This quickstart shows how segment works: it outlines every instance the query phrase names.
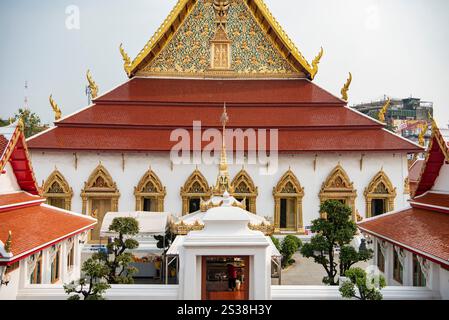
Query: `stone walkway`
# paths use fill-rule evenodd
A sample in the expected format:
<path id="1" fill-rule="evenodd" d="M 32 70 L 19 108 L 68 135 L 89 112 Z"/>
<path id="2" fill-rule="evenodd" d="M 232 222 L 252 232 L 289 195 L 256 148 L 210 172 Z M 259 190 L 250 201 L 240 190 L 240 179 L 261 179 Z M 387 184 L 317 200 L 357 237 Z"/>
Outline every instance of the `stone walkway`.
<path id="1" fill-rule="evenodd" d="M 322 265 L 316 264 L 313 259 L 304 258 L 299 252 L 292 257 L 296 260 L 296 263 L 288 268 L 282 271 L 282 285 L 322 285 L 322 279 L 327 275 Z M 360 267 L 364 269 L 371 263 L 368 262 L 359 263 L 353 266 L 355 267 Z M 277 285 L 278 283 L 278 279 L 272 279 L 272 284 Z"/>

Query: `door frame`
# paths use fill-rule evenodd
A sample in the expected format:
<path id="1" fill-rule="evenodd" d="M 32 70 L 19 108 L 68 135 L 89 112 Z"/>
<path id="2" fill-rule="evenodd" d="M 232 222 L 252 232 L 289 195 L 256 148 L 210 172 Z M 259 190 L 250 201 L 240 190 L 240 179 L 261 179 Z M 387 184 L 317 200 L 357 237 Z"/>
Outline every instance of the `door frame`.
<path id="1" fill-rule="evenodd" d="M 206 256 L 201 256 L 201 264 L 202 262 L 201 269 L 201 300 L 207 301 L 207 290 L 206 285 L 207 279 L 206 274 L 207 276 L 207 264 L 206 262 L 207 258 L 217 258 L 221 257 L 226 258 L 240 258 L 244 261 L 245 265 L 244 276 L 246 282 L 245 285 L 244 299 L 249 301 L 250 281 L 250 256 L 232 255 L 217 255 L 215 256 L 211 255 Z"/>

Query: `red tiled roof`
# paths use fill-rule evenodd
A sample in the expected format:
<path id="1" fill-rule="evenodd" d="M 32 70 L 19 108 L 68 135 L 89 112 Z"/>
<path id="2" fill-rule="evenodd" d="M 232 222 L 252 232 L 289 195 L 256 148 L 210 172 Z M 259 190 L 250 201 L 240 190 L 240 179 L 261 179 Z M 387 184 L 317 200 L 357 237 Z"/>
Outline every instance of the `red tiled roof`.
<path id="1" fill-rule="evenodd" d="M 135 78 L 95 100 L 96 104 L 56 123 L 57 127 L 30 139 L 28 143 L 31 149 L 127 151 L 169 151 L 176 144 L 170 141 L 171 131 L 176 128 L 192 129 L 194 120 L 199 121 L 204 128 L 220 128 L 219 120 L 222 113 L 223 103 L 227 102 L 228 112 L 230 117 L 229 128 L 275 128 L 279 129 L 279 152 L 334 151 L 394 151 L 413 152 L 422 151 L 418 146 L 384 130 L 382 124 L 345 106 L 345 102 L 339 99 L 307 80 L 207 80 Z"/>
<path id="2" fill-rule="evenodd" d="M 47 244 L 49 245 L 77 232 L 78 233 L 90 228 L 95 222 L 91 219 L 63 212 L 59 210 L 41 205 L 12 210 L 4 212 L 0 212 L 0 239 L 4 244 L 7 240 L 9 231 L 12 231 L 12 244 L 11 251 L 14 256 L 12 260 L 16 257 L 22 254 L 40 247 Z"/>
<path id="3" fill-rule="evenodd" d="M 171 129 L 132 129 L 110 128 L 88 128 L 58 127 L 28 142 L 31 149 L 78 150 L 138 151 L 169 151 L 177 142 L 170 142 Z M 279 130 L 279 152 L 291 152 L 302 151 L 306 152 L 317 151 L 393 151 L 413 152 L 418 149 L 415 145 L 393 135 L 385 130 L 369 129 L 360 130 L 354 129 L 328 129 L 324 130 L 292 129 Z M 209 143 L 204 142 L 203 147 Z"/>
<path id="4" fill-rule="evenodd" d="M 308 104 L 337 104 L 344 105 L 344 102 L 308 80 L 303 79 L 287 80 L 222 80 L 178 79 L 134 78 L 119 87 L 95 100 L 96 103 L 113 102 L 122 102 L 185 103 L 208 104 L 215 103 L 221 105 L 225 102 L 232 104 L 299 104 L 303 103 Z"/>
<path id="5" fill-rule="evenodd" d="M 411 208 L 397 213 L 380 216 L 359 224 L 360 229 L 375 236 L 378 236 L 387 241 L 391 241 L 416 250 L 418 254 L 421 252 L 425 255 L 443 260 L 445 265 L 449 265 L 449 214 L 445 213 L 440 213 L 429 210 L 415 208 Z"/>
<path id="6" fill-rule="evenodd" d="M 9 142 L 9 140 L 1 134 L 0 135 L 0 157 L 2 157 Z"/>
<path id="7" fill-rule="evenodd" d="M 38 196 L 36 196 L 29 194 L 25 192 L 16 192 L 18 193 L 2 194 L 0 196 L 0 207 L 10 205 L 18 204 L 32 201 L 36 201 L 40 200 L 44 201 L 45 199 Z"/>
<path id="8" fill-rule="evenodd" d="M 443 194 L 437 193 L 429 192 L 421 196 L 415 198 L 411 200 L 412 203 L 416 203 L 426 205 L 448 208 L 449 211 L 449 194 Z"/>

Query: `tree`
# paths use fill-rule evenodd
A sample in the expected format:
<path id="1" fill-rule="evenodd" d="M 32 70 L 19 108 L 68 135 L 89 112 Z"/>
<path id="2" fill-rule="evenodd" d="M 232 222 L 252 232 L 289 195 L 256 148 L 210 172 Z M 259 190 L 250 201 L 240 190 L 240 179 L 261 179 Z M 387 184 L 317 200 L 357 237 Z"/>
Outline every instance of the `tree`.
<path id="1" fill-rule="evenodd" d="M 361 300 L 382 300 L 383 298 L 380 290 L 386 286 L 386 282 L 385 278 L 380 274 L 378 278 L 372 277 L 368 278 L 367 273 L 363 269 L 359 268 L 352 268 L 346 271 L 345 276 L 349 279 L 341 285 L 339 290 L 343 297 L 349 299 L 355 298 Z"/>
<path id="2" fill-rule="evenodd" d="M 137 240 L 129 238 L 139 233 L 139 224 L 136 219 L 129 217 L 118 217 L 120 218 L 115 218 L 109 228 L 109 231 L 117 233 L 119 235 L 113 238 L 107 245 L 107 252 L 103 252 L 99 253 L 100 257 L 105 263 L 109 270 L 109 271 L 106 277 L 108 283 L 113 284 L 132 284 L 134 281 L 132 275 L 136 273 L 138 270 L 130 265 L 133 261 L 132 254 L 126 251 L 138 248 L 139 244 Z"/>
<path id="3" fill-rule="evenodd" d="M 364 248 L 360 248 L 358 252 L 356 251 L 354 247 L 350 246 L 343 246 L 340 251 L 340 270 L 338 274 L 343 275 L 355 264 L 362 261 L 367 261 L 372 258 L 374 254 L 373 250 Z"/>
<path id="4" fill-rule="evenodd" d="M 34 113 L 29 109 L 24 109 L 20 108 L 16 114 L 14 115 L 14 119 L 15 121 L 19 119 L 20 118 L 23 120 L 24 124 L 24 133 L 26 138 L 30 137 L 46 129 L 47 127 L 43 125 L 42 124 L 40 119 L 39 116 Z"/>
<path id="5" fill-rule="evenodd" d="M 154 239 L 158 241 L 157 244 L 157 248 L 165 250 L 163 254 L 165 255 L 169 248 L 172 242 L 173 236 L 173 234 L 169 231 L 171 230 L 167 230 L 165 234 L 166 235 L 158 235 L 154 236 Z"/>
<path id="6" fill-rule="evenodd" d="M 295 236 L 291 235 L 287 235 L 282 242 L 281 247 L 280 253 L 282 254 L 282 265 L 284 268 L 293 264 L 295 261 L 292 257 L 298 250 L 302 245 L 302 243 L 300 239 Z"/>
<path id="7" fill-rule="evenodd" d="M 103 295 L 110 286 L 105 280 L 105 278 L 109 272 L 109 268 L 99 254 L 95 253 L 93 256 L 84 262 L 81 270 L 85 276 L 77 281 L 73 281 L 68 284 L 64 284 L 64 290 L 69 296 L 68 300 L 80 300 L 82 296 L 84 300 L 104 300 Z"/>
<path id="8" fill-rule="evenodd" d="M 338 271 L 338 264 L 335 255 L 335 248 L 339 247 L 342 251 L 341 271 L 344 271 L 355 263 L 361 261 L 366 261 L 372 257 L 372 251 L 359 253 L 348 246 L 357 232 L 357 228 L 355 224 L 351 219 L 352 213 L 352 209 L 338 201 L 333 200 L 329 200 L 320 205 L 320 212 L 326 216 L 312 221 L 311 231 L 316 234 L 309 243 L 304 244 L 301 250 L 302 255 L 307 258 L 313 258 L 315 262 L 323 266 L 327 274 L 323 279 L 323 283 L 333 285 L 337 284 L 336 278 Z"/>

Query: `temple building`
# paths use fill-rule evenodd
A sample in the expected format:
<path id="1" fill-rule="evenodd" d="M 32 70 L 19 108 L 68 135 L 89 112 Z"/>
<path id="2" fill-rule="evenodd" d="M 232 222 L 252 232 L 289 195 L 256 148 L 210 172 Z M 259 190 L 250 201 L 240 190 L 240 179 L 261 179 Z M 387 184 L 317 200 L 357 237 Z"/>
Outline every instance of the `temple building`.
<path id="1" fill-rule="evenodd" d="M 449 299 L 449 154 L 449 129 L 439 129 L 434 121 L 432 127 L 432 136 L 424 162 L 421 167 L 417 184 L 414 188 L 413 195 L 408 206 L 400 210 L 366 220 L 360 223 L 359 227 L 371 242 L 375 253 L 375 263 L 384 274 L 390 286 L 403 286 L 426 287 L 437 293 L 442 299 Z"/>
<path id="2" fill-rule="evenodd" d="M 45 198 L 41 197 L 39 188 L 36 182 L 23 131 L 23 124 L 20 120 L 17 124 L 0 128 L 0 300 L 11 299 L 16 299 L 19 290 L 30 288 L 38 284 L 49 285 L 61 285 L 80 278 L 81 254 L 83 244 L 87 241 L 88 232 L 96 223 L 95 219 L 44 204 Z"/>
<path id="3" fill-rule="evenodd" d="M 380 215 L 405 206 L 409 197 L 408 168 L 408 155 L 424 151 L 420 146 L 386 130 L 384 124 L 346 106 L 350 81 L 342 90 L 342 98 L 336 97 L 313 82 L 323 55 L 322 48 L 313 62 L 308 62 L 282 29 L 262 0 L 180 0 L 160 27 L 133 61 L 120 45 L 128 81 L 103 94 L 98 94 L 98 89 L 90 74 L 89 83 L 94 92 L 92 104 L 71 115 L 60 117 L 60 109 L 52 99 L 56 121 L 53 127 L 29 139 L 28 143 L 39 180 L 48 204 L 94 217 L 100 221 L 90 235 L 90 243 L 99 242 L 101 221 L 106 213 L 138 211 L 168 212 L 181 218 L 184 224 L 196 224 L 198 219 L 188 214 L 203 213 L 222 203 L 223 190 L 216 191 L 216 167 L 223 155 L 217 154 L 214 165 L 205 163 L 175 164 L 170 154 L 177 142 L 170 138 L 173 132 L 180 129 L 195 136 L 194 122 L 201 121 L 201 134 L 210 129 L 221 129 L 220 117 L 225 102 L 229 119 L 226 130 L 243 131 L 243 148 L 228 144 L 226 179 L 230 195 L 235 203 L 255 215 L 249 222 L 260 226 L 274 225 L 272 232 L 278 235 L 293 234 L 301 236 L 307 235 L 311 221 L 319 217 L 319 204 L 328 199 L 340 200 L 353 208 L 353 220 Z M 266 173 L 273 162 L 260 159 L 256 163 L 232 161 L 237 151 L 244 151 L 245 159 L 251 148 L 247 140 L 252 130 L 278 130 L 276 171 Z M 207 144 L 202 141 L 197 149 L 192 145 L 190 151 L 205 150 Z M 266 142 L 258 137 L 256 149 L 262 148 Z"/>

